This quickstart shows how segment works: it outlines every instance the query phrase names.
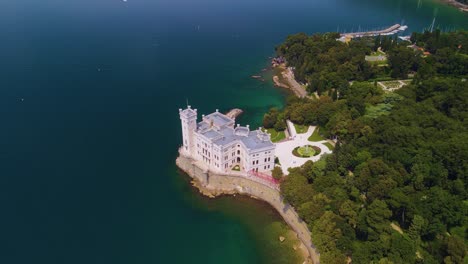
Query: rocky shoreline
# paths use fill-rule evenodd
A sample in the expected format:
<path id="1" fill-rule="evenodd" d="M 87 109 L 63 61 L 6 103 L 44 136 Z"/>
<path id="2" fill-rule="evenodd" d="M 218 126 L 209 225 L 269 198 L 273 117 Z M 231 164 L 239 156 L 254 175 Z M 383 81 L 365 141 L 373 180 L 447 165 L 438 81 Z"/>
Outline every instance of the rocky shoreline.
<path id="1" fill-rule="evenodd" d="M 291 68 L 286 66 L 285 62 L 279 63 L 278 62 L 278 58 L 277 60 L 276 58 L 272 60 L 272 68 L 280 71 L 277 75 L 273 75 L 273 81 L 275 86 L 290 89 L 294 92 L 295 95 L 301 98 L 307 97 L 307 92 L 303 86 L 297 82 L 294 76 L 294 73 Z"/>
<path id="2" fill-rule="evenodd" d="M 234 195 L 238 194 L 248 196 L 252 198 L 264 201 L 268 203 L 275 208 L 285 221 L 295 233 L 298 239 L 303 243 L 300 248 L 304 257 L 304 263 L 311 264 L 318 264 L 320 255 L 312 243 L 311 239 L 311 235 L 306 223 L 301 220 L 292 206 L 284 203 L 279 191 L 275 190 L 257 182 L 241 177 L 229 175 L 222 175 L 206 170 L 199 166 L 189 157 L 180 154 L 176 161 L 178 167 L 192 178 L 192 185 L 198 189 L 200 193 L 208 197 L 213 198 L 223 195 Z"/>

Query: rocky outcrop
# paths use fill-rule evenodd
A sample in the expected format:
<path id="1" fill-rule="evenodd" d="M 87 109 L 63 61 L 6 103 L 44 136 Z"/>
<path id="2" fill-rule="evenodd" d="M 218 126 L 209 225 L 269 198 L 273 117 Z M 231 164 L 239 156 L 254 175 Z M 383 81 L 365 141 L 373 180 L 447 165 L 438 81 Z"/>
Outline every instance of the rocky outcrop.
<path id="1" fill-rule="evenodd" d="M 240 194 L 249 196 L 253 198 L 265 201 L 275 208 L 287 223 L 297 235 L 298 239 L 302 242 L 307 249 L 309 256 L 308 262 L 319 263 L 319 253 L 312 244 L 310 232 L 305 222 L 300 219 L 293 207 L 286 203 L 284 203 L 279 191 L 258 182 L 242 177 L 225 174 L 217 173 L 204 169 L 189 157 L 180 154 L 176 161 L 178 167 L 189 175 L 193 179 L 192 184 L 199 189 L 201 193 L 209 197 L 214 197 L 226 194 Z"/>

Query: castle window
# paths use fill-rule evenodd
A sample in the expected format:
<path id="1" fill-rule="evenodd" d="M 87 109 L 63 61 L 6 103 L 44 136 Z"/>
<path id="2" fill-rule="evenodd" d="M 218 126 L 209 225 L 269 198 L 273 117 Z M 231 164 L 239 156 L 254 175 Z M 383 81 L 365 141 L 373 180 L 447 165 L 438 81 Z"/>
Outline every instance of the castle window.
<path id="1" fill-rule="evenodd" d="M 240 150 L 237 150 L 237 154 L 240 155 Z"/>

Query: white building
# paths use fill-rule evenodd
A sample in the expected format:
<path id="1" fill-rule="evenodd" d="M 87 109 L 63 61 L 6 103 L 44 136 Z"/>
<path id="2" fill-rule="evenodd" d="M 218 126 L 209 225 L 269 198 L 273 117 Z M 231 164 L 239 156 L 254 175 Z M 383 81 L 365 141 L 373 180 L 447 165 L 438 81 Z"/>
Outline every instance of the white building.
<path id="1" fill-rule="evenodd" d="M 182 126 L 183 144 L 182 148 L 185 154 L 189 155 L 194 159 L 202 162 L 212 170 L 227 172 L 232 170 L 237 164 L 241 171 L 247 171 L 266 172 L 270 171 L 274 168 L 275 150 L 275 146 L 270 139 L 270 135 L 258 129 L 250 132 L 249 126 L 235 126 L 235 121 L 217 110 L 213 113 L 206 116 L 204 114 L 201 121 L 197 123 L 197 109 L 192 109 L 189 105 L 186 109 L 179 109 L 179 113 Z"/>

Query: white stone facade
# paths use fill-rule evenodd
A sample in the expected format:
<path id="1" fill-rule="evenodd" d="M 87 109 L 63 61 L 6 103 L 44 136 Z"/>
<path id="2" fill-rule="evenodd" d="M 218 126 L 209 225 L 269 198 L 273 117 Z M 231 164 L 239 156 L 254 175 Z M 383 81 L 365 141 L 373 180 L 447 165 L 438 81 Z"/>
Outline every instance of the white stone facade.
<path id="1" fill-rule="evenodd" d="M 269 172 L 274 168 L 275 150 L 275 144 L 272 143 L 269 135 L 259 129 L 250 132 L 249 126 L 235 126 L 235 121 L 223 114 L 217 111 L 209 115 L 203 116 L 201 121 L 197 123 L 197 110 L 188 106 L 187 109 L 179 109 L 182 128 L 183 143 L 182 148 L 185 153 L 189 155 L 195 160 L 202 162 L 211 170 L 225 172 L 231 171 L 234 167 L 238 165 L 241 171 Z"/>

